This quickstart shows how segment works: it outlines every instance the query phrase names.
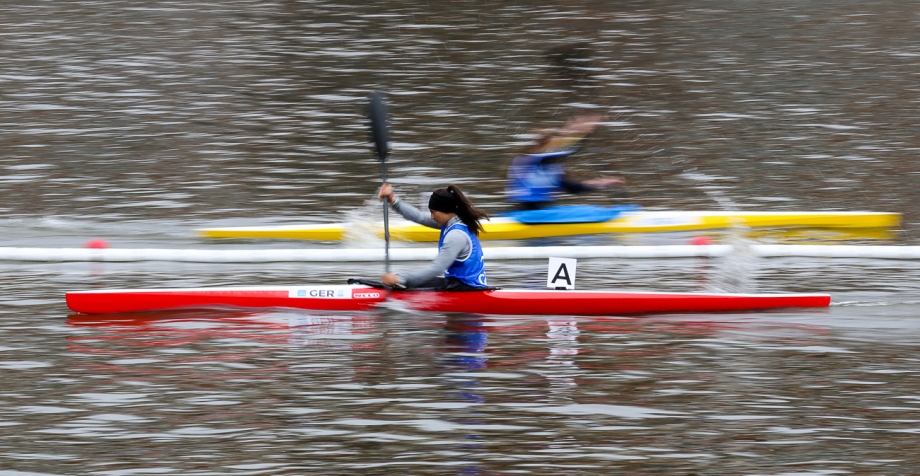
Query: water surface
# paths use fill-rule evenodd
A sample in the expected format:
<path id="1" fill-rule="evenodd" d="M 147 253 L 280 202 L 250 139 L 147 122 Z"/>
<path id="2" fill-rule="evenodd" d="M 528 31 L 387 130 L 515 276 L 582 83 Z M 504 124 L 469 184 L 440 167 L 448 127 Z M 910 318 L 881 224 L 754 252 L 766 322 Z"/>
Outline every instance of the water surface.
<path id="1" fill-rule="evenodd" d="M 636 203 L 648 209 L 860 210 L 902 212 L 905 223 L 888 239 L 855 242 L 917 246 L 917 195 L 918 15 L 912 4 L 901 2 L 614 2 L 586 0 L 555 2 L 108 1 L 6 2 L 0 7 L 1 58 L 7 66 L 0 77 L 0 222 L 6 246 L 78 247 L 96 237 L 122 248 L 284 248 L 338 244 L 202 242 L 191 230 L 214 225 L 321 223 L 357 216 L 375 220 L 381 208 L 371 200 L 381 172 L 368 147 L 363 115 L 366 98 L 375 89 L 389 94 L 393 145 L 388 174 L 401 195 L 411 198 L 452 181 L 490 212 L 503 210 L 504 166 L 537 127 L 559 125 L 572 114 L 605 111 L 610 119 L 568 165 L 574 176 L 624 175 L 630 183 L 623 191 L 566 198 L 565 203 Z M 96 317 L 68 314 L 63 292 L 98 287 L 163 287 L 342 282 L 349 277 L 380 275 L 383 264 L 22 263 L 5 261 L 0 319 L 0 473 L 13 475 L 260 474 L 911 474 L 918 465 L 913 449 L 919 422 L 915 355 L 920 345 L 920 266 L 910 261 L 859 259 L 757 259 L 738 255 L 726 260 L 578 260 L 578 287 L 695 292 L 715 287 L 764 292 L 829 292 L 834 302 L 830 309 L 718 314 L 580 317 L 453 316 L 415 313 L 391 307 L 367 313 L 194 312 Z M 506 287 L 541 287 L 545 282 L 545 261 L 489 262 L 490 281 Z M 565 77 L 546 57 L 547 48 L 582 43 L 592 51 L 587 77 Z M 604 244 L 685 243 L 692 235 L 602 238 Z M 602 244 L 590 237 L 573 244 Z"/>

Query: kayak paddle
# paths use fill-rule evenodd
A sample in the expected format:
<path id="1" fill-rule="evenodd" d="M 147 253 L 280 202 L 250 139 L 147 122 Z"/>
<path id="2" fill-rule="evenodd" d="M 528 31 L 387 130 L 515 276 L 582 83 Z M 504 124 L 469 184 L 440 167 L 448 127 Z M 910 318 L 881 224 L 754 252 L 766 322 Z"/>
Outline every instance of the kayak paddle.
<path id="1" fill-rule="evenodd" d="M 383 94 L 380 92 L 375 92 L 370 95 L 368 110 L 368 116 L 371 134 L 377 156 L 381 166 L 381 175 L 382 183 L 387 183 L 386 160 L 389 151 L 388 142 L 387 112 Z M 390 238 L 388 224 L 388 199 L 383 200 L 383 213 L 385 248 L 385 269 L 388 274 L 390 271 L 389 246 Z"/>

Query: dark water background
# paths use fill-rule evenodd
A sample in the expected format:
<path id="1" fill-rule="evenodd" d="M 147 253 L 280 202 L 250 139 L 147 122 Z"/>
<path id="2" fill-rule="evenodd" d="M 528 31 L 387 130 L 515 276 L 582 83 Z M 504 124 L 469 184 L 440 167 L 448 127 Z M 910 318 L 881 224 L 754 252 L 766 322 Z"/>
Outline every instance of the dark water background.
<path id="1" fill-rule="evenodd" d="M 569 166 L 575 175 L 620 174 L 630 180 L 625 192 L 568 199 L 572 203 L 637 203 L 648 209 L 859 210 L 902 212 L 905 221 L 888 245 L 919 245 L 917 109 L 920 104 L 920 9 L 915 2 L 878 1 L 560 2 L 93 1 L 7 2 L 0 4 L 0 225 L 6 246 L 80 247 L 90 238 L 104 238 L 116 247 L 293 247 L 304 243 L 204 243 L 192 237 L 193 227 L 335 221 L 358 210 L 373 218 L 380 208 L 369 203 L 381 173 L 366 144 L 362 109 L 370 91 L 385 90 L 390 98 L 393 146 L 389 174 L 398 191 L 409 196 L 457 182 L 485 209 L 501 211 L 504 166 L 534 127 L 559 125 L 572 114 L 603 111 L 611 117 Z M 757 292 L 826 291 L 834 297 L 830 310 L 734 314 L 596 318 L 458 317 L 385 309 L 367 314 L 319 315 L 292 312 L 196 313 L 94 319 L 68 315 L 62 293 L 92 287 L 197 286 L 341 281 L 353 275 L 379 275 L 381 264 L 4 263 L 0 328 L 0 475 L 275 474 L 582 474 L 908 475 L 918 468 L 920 311 L 920 264 L 911 261 L 802 259 L 650 260 L 579 260 L 579 286 L 687 291 L 700 289 L 727 275 Z M 573 42 L 591 46 L 591 80 L 565 80 L 544 55 L 546 49 Z M 491 281 L 540 287 L 545 262 L 489 263 Z"/>

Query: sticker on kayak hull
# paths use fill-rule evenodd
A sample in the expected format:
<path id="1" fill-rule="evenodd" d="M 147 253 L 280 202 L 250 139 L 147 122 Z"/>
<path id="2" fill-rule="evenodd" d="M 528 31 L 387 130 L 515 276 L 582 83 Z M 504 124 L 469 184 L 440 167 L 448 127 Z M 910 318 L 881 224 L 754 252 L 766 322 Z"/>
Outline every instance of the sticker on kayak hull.
<path id="1" fill-rule="evenodd" d="M 352 296 L 356 299 L 377 299 L 381 297 L 381 292 L 372 291 L 370 292 L 355 292 Z"/>
<path id="2" fill-rule="evenodd" d="M 293 288 L 289 289 L 289 298 L 296 298 L 321 299 L 351 299 L 355 297 L 365 298 L 369 296 L 363 296 L 353 295 L 354 287 L 348 286 L 328 285 L 330 286 L 312 286 Z"/>

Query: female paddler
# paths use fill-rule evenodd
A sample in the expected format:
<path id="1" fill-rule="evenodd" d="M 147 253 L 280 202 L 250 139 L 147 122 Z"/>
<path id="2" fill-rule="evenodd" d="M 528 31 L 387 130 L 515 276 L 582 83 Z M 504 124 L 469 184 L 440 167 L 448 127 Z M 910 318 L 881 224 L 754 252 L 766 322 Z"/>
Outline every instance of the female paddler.
<path id="1" fill-rule="evenodd" d="M 400 285 L 412 289 L 456 290 L 456 291 L 488 288 L 481 245 L 477 237 L 482 230 L 479 220 L 483 218 L 488 219 L 488 214 L 474 207 L 457 186 L 453 185 L 438 189 L 431 195 L 428 205 L 430 215 L 401 200 L 394 194 L 390 185 L 385 183 L 379 191 L 379 198 L 387 200 L 391 208 L 407 219 L 422 225 L 441 230 L 438 246 L 438 256 L 427 266 L 410 273 L 387 273 L 381 279 L 382 283 L 388 286 Z"/>
<path id="2" fill-rule="evenodd" d="M 565 171 L 564 160 L 578 150 L 578 143 L 594 131 L 599 123 L 606 116 L 598 115 L 573 117 L 562 129 L 557 130 L 553 129 L 538 131 L 536 141 L 525 148 L 523 152 L 512 160 L 507 170 L 508 180 L 506 188 L 507 200 L 512 203 L 520 210 L 535 210 L 549 207 L 555 203 L 558 194 L 563 191 L 574 194 L 605 189 L 616 186 L 624 185 L 625 181 L 620 177 L 603 176 L 581 182 L 570 178 Z"/>

